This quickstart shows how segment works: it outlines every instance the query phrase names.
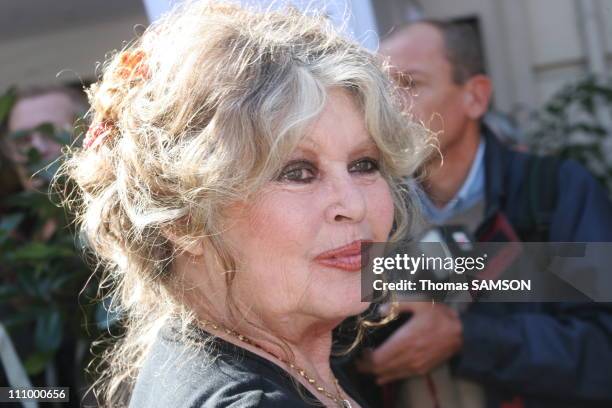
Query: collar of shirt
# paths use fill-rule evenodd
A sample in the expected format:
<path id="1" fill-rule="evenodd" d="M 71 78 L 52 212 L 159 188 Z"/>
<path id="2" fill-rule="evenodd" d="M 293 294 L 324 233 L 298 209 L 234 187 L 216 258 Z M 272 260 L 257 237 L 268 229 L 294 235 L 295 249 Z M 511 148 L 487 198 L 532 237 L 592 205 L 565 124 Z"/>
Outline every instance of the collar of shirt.
<path id="1" fill-rule="evenodd" d="M 430 223 L 437 224 L 442 224 L 447 220 L 469 208 L 485 197 L 485 182 L 484 161 L 485 141 L 482 137 L 477 152 L 467 177 L 457 193 L 444 207 L 440 208 L 436 206 L 418 184 L 415 187 L 421 206 L 422 212 Z"/>

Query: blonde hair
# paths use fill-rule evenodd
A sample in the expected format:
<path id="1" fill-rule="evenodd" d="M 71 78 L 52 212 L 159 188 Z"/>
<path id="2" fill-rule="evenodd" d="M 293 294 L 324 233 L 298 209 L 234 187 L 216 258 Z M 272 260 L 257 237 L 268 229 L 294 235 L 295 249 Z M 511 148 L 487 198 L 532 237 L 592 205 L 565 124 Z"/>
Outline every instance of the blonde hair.
<path id="1" fill-rule="evenodd" d="M 104 272 L 101 286 L 110 288 L 115 309 L 121 314 L 125 333 L 104 356 L 105 363 L 99 398 L 105 404 L 115 407 L 126 405 L 136 375 L 161 325 L 169 316 L 179 316 L 185 328 L 195 318 L 187 306 L 177 300 L 171 268 L 175 253 L 204 238 L 211 243 L 212 254 L 226 271 L 233 271 L 236 261 L 224 243 L 220 224 L 222 207 L 234 201 L 248 199 L 275 176 L 314 118 L 323 110 L 329 88 L 338 87 L 348 91 L 364 114 L 367 129 L 381 152 L 381 172 L 390 185 L 396 206 L 394 238 L 405 233 L 409 218 L 400 186 L 406 176 L 412 175 L 426 156 L 430 142 L 427 131 L 400 111 L 399 99 L 381 61 L 373 54 L 341 36 L 325 17 L 311 13 L 307 16 L 294 9 L 264 12 L 212 1 L 187 2 L 161 18 L 121 52 L 113 54 L 105 64 L 102 78 L 89 89 L 92 123 L 113 124 L 97 148 L 71 149 L 62 170 L 77 188 L 68 192 L 66 201 L 75 212 L 82 236 Z M 142 72 L 121 72 L 126 52 L 140 52 L 144 60 L 138 62 Z"/>

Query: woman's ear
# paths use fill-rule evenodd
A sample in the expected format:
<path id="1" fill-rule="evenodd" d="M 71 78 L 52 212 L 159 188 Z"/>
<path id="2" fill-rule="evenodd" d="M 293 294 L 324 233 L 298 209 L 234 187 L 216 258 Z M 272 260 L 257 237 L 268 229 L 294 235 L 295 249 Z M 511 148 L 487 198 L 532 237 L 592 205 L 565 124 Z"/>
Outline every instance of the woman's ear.
<path id="1" fill-rule="evenodd" d="M 165 229 L 163 234 L 179 251 L 183 252 L 195 257 L 199 257 L 204 255 L 204 244 L 202 240 L 189 240 L 189 241 L 184 238 L 179 236 L 176 232 L 169 229 Z"/>
<path id="2" fill-rule="evenodd" d="M 492 86 L 491 81 L 487 75 L 475 75 L 468 80 L 464 85 L 465 99 L 465 110 L 467 114 L 471 119 L 476 120 L 480 119 L 488 110 L 492 93 Z"/>

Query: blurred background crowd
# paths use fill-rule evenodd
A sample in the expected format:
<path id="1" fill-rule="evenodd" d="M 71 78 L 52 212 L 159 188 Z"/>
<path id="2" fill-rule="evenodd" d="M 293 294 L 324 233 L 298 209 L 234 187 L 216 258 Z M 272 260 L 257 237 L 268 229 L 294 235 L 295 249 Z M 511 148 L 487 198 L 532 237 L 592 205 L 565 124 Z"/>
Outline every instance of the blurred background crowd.
<path id="1" fill-rule="evenodd" d="M 113 317 L 103 303 L 96 302 L 98 287 L 73 235 L 70 218 L 59 208 L 49 187 L 63 146 L 81 142 L 86 126 L 87 99 L 83 89 L 95 81 L 107 51 L 120 48 L 168 6 L 166 1 L 116 0 L 97 1 L 59 0 L 51 2 L 23 0 L 0 2 L 0 248 L 0 385 L 30 382 L 34 386 L 68 385 L 72 389 L 71 405 L 78 406 L 92 378 L 83 373 L 93 357 L 89 350 L 105 346 L 94 342 L 102 333 L 113 330 Z M 494 90 L 491 106 L 484 120 L 503 141 L 538 153 L 552 153 L 581 162 L 608 190 L 612 192 L 612 83 L 608 71 L 612 63 L 612 3 L 606 0 L 354 0 L 346 6 L 344 1 L 326 1 L 330 17 L 341 19 L 345 11 L 351 12 L 347 31 L 371 50 L 404 23 L 431 18 L 470 25 L 478 35 L 487 75 L 491 78 Z"/>

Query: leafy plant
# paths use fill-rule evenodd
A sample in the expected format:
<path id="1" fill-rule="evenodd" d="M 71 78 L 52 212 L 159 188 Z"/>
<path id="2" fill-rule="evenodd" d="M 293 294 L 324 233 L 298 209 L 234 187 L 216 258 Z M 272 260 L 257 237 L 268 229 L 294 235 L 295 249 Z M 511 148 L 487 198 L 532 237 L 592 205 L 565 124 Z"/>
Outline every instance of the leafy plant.
<path id="1" fill-rule="evenodd" d="M 32 376 L 39 374 L 51 365 L 58 364 L 57 371 L 70 370 L 83 378 L 83 368 L 88 359 L 77 352 L 76 345 L 80 343 L 80 349 L 88 349 L 92 338 L 96 337 L 108 324 L 105 320 L 95 323 L 107 314 L 102 304 L 92 301 L 96 296 L 95 284 L 85 285 L 92 272 L 84 261 L 69 218 L 66 213 L 51 200 L 48 191 L 48 182 L 57 170 L 58 162 L 44 162 L 36 150 L 32 147 L 27 153 L 27 163 L 21 163 L 28 176 L 33 176 L 42 180 L 42 187 L 35 189 L 25 189 L 0 196 L 0 311 L 0 317 L 14 340 L 27 333 L 29 337 L 27 355 L 22 356 L 27 373 Z M 71 133 L 48 124 L 41 124 L 34 129 L 6 134 L 0 134 L 0 140 L 9 141 L 24 137 L 32 131 L 40 132 L 62 144 L 70 143 Z M 15 90 L 10 90 L 0 98 L 0 124 L 5 122 L 15 101 Z M 77 367 L 60 366 L 58 355 L 66 346 L 73 349 L 68 351 L 75 357 Z M 76 387 L 80 384 L 57 384 L 64 386 Z M 85 382 L 81 377 L 80 386 Z"/>
<path id="2" fill-rule="evenodd" d="M 528 146 L 536 152 L 548 154 L 556 154 L 564 158 L 574 159 L 581 163 L 612 193 L 612 80 L 608 78 L 601 78 L 593 76 L 588 76 L 574 83 L 567 85 L 559 91 L 539 110 L 534 114 L 526 132 Z"/>

